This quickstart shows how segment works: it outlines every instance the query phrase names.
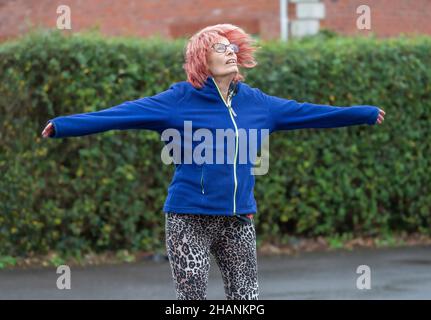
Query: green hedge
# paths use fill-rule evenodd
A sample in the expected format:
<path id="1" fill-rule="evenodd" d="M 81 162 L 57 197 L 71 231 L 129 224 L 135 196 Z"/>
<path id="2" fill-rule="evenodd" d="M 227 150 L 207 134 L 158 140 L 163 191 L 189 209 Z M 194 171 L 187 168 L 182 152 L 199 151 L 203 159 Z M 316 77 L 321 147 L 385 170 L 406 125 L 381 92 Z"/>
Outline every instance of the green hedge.
<path id="1" fill-rule="evenodd" d="M 159 39 L 106 39 L 96 34 L 76 34 L 66 37 L 57 32 L 39 32 L 0 45 L 0 166 L 2 178 L 0 182 L 0 255 L 24 256 L 56 250 L 65 253 L 127 249 L 136 250 L 164 250 L 164 216 L 161 210 L 173 168 L 162 164 L 160 153 L 163 143 L 155 132 L 134 130 L 109 132 L 77 138 L 42 139 L 40 134 L 47 120 L 57 116 L 98 110 L 165 90 L 170 84 L 186 79 L 182 69 L 184 40 L 166 41 Z M 332 236 L 336 234 L 371 235 L 401 231 L 430 234 L 431 182 L 430 148 L 431 82 L 431 39 L 423 37 L 382 40 L 367 38 L 316 37 L 286 44 L 275 42 L 259 43 L 262 47 L 257 56 L 259 66 L 246 72 L 246 82 L 272 95 L 298 100 L 342 106 L 361 104 L 377 105 L 387 112 L 383 125 L 327 129 L 311 129 L 275 133 L 270 140 L 270 165 L 268 174 L 256 177 L 255 193 L 259 211 L 256 220 L 259 240 L 282 239 L 289 235 L 312 236 Z"/>

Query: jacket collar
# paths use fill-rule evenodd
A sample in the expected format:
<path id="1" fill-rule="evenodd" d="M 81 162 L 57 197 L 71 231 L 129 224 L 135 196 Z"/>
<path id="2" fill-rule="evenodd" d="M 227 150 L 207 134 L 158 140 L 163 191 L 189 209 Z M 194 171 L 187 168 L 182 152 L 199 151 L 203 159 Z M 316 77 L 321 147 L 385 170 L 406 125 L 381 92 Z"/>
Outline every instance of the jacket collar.
<path id="1" fill-rule="evenodd" d="M 205 88 L 210 90 L 212 91 L 214 90 L 217 94 L 218 96 L 218 93 L 214 78 L 212 76 L 208 76 L 204 83 L 203 89 Z M 240 81 L 232 81 L 229 87 L 228 95 L 232 93 L 232 96 L 237 95 L 235 94 L 239 91 L 240 85 Z"/>

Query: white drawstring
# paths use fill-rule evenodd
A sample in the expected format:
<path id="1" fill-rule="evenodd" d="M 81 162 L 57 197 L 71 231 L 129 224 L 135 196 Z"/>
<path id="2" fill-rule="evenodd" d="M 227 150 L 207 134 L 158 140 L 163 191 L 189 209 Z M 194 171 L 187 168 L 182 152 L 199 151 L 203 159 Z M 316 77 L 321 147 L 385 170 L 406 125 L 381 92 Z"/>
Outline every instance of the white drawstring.
<path id="1" fill-rule="evenodd" d="M 230 109 L 235 117 L 238 115 L 236 114 L 231 106 L 227 107 Z"/>
<path id="2" fill-rule="evenodd" d="M 232 96 L 233 92 L 229 94 L 228 99 L 228 106 L 227 104 L 228 109 L 232 111 L 233 115 L 236 117 L 237 115 L 231 106 Z"/>

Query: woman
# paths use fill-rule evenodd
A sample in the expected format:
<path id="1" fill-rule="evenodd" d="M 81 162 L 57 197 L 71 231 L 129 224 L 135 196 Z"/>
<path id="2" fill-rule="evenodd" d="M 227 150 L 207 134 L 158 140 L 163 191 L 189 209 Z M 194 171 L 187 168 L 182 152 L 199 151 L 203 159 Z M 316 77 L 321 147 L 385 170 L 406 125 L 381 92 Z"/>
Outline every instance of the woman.
<path id="1" fill-rule="evenodd" d="M 157 131 L 163 136 L 166 129 L 176 129 L 184 139 L 187 135 L 185 123 L 192 124 L 191 131 L 204 128 L 208 133 L 215 135 L 218 129 L 229 130 L 234 133 L 234 147 L 227 149 L 223 138 L 223 145 L 212 145 L 205 149 L 205 162 L 199 161 L 192 155 L 198 143 L 194 138 L 181 146 L 184 157 L 176 158 L 175 164 L 176 168 L 163 209 L 165 214 L 166 247 L 176 291 L 177 299 L 205 299 L 210 263 L 210 252 L 214 256 L 222 274 L 227 299 L 258 299 L 259 291 L 258 286 L 255 227 L 253 217 L 257 210 L 253 194 L 254 178 L 250 170 L 253 164 L 251 160 L 239 162 L 239 131 L 255 129 L 271 133 L 280 130 L 290 130 L 304 128 L 330 128 L 354 125 L 382 123 L 385 111 L 373 106 L 336 107 L 297 102 L 268 95 L 245 84 L 238 67 L 252 68 L 257 65 L 254 56 L 255 49 L 252 38 L 240 28 L 230 24 L 220 24 L 203 29 L 190 38 L 186 48 L 184 67 L 188 80 L 173 84 L 169 89 L 153 96 L 125 102 L 117 106 L 95 112 L 58 117 L 50 120 L 42 133 L 43 137 L 57 138 L 87 135 L 114 129 L 144 129 Z M 214 153 L 220 154 L 220 147 L 227 161 L 213 161 Z"/>

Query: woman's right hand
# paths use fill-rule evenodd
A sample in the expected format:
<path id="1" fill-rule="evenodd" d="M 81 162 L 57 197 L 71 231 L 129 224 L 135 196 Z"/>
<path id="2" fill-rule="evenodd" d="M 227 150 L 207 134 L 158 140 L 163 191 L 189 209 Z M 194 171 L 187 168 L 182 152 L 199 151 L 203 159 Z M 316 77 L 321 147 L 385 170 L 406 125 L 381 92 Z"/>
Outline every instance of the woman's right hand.
<path id="1" fill-rule="evenodd" d="M 376 123 L 381 124 L 384 120 L 385 111 L 379 108 L 379 112 L 378 117 L 376 121 Z"/>
<path id="2" fill-rule="evenodd" d="M 55 131 L 52 122 L 50 122 L 44 129 L 42 133 L 42 137 L 45 138 L 46 138 L 52 135 L 54 132 Z"/>

